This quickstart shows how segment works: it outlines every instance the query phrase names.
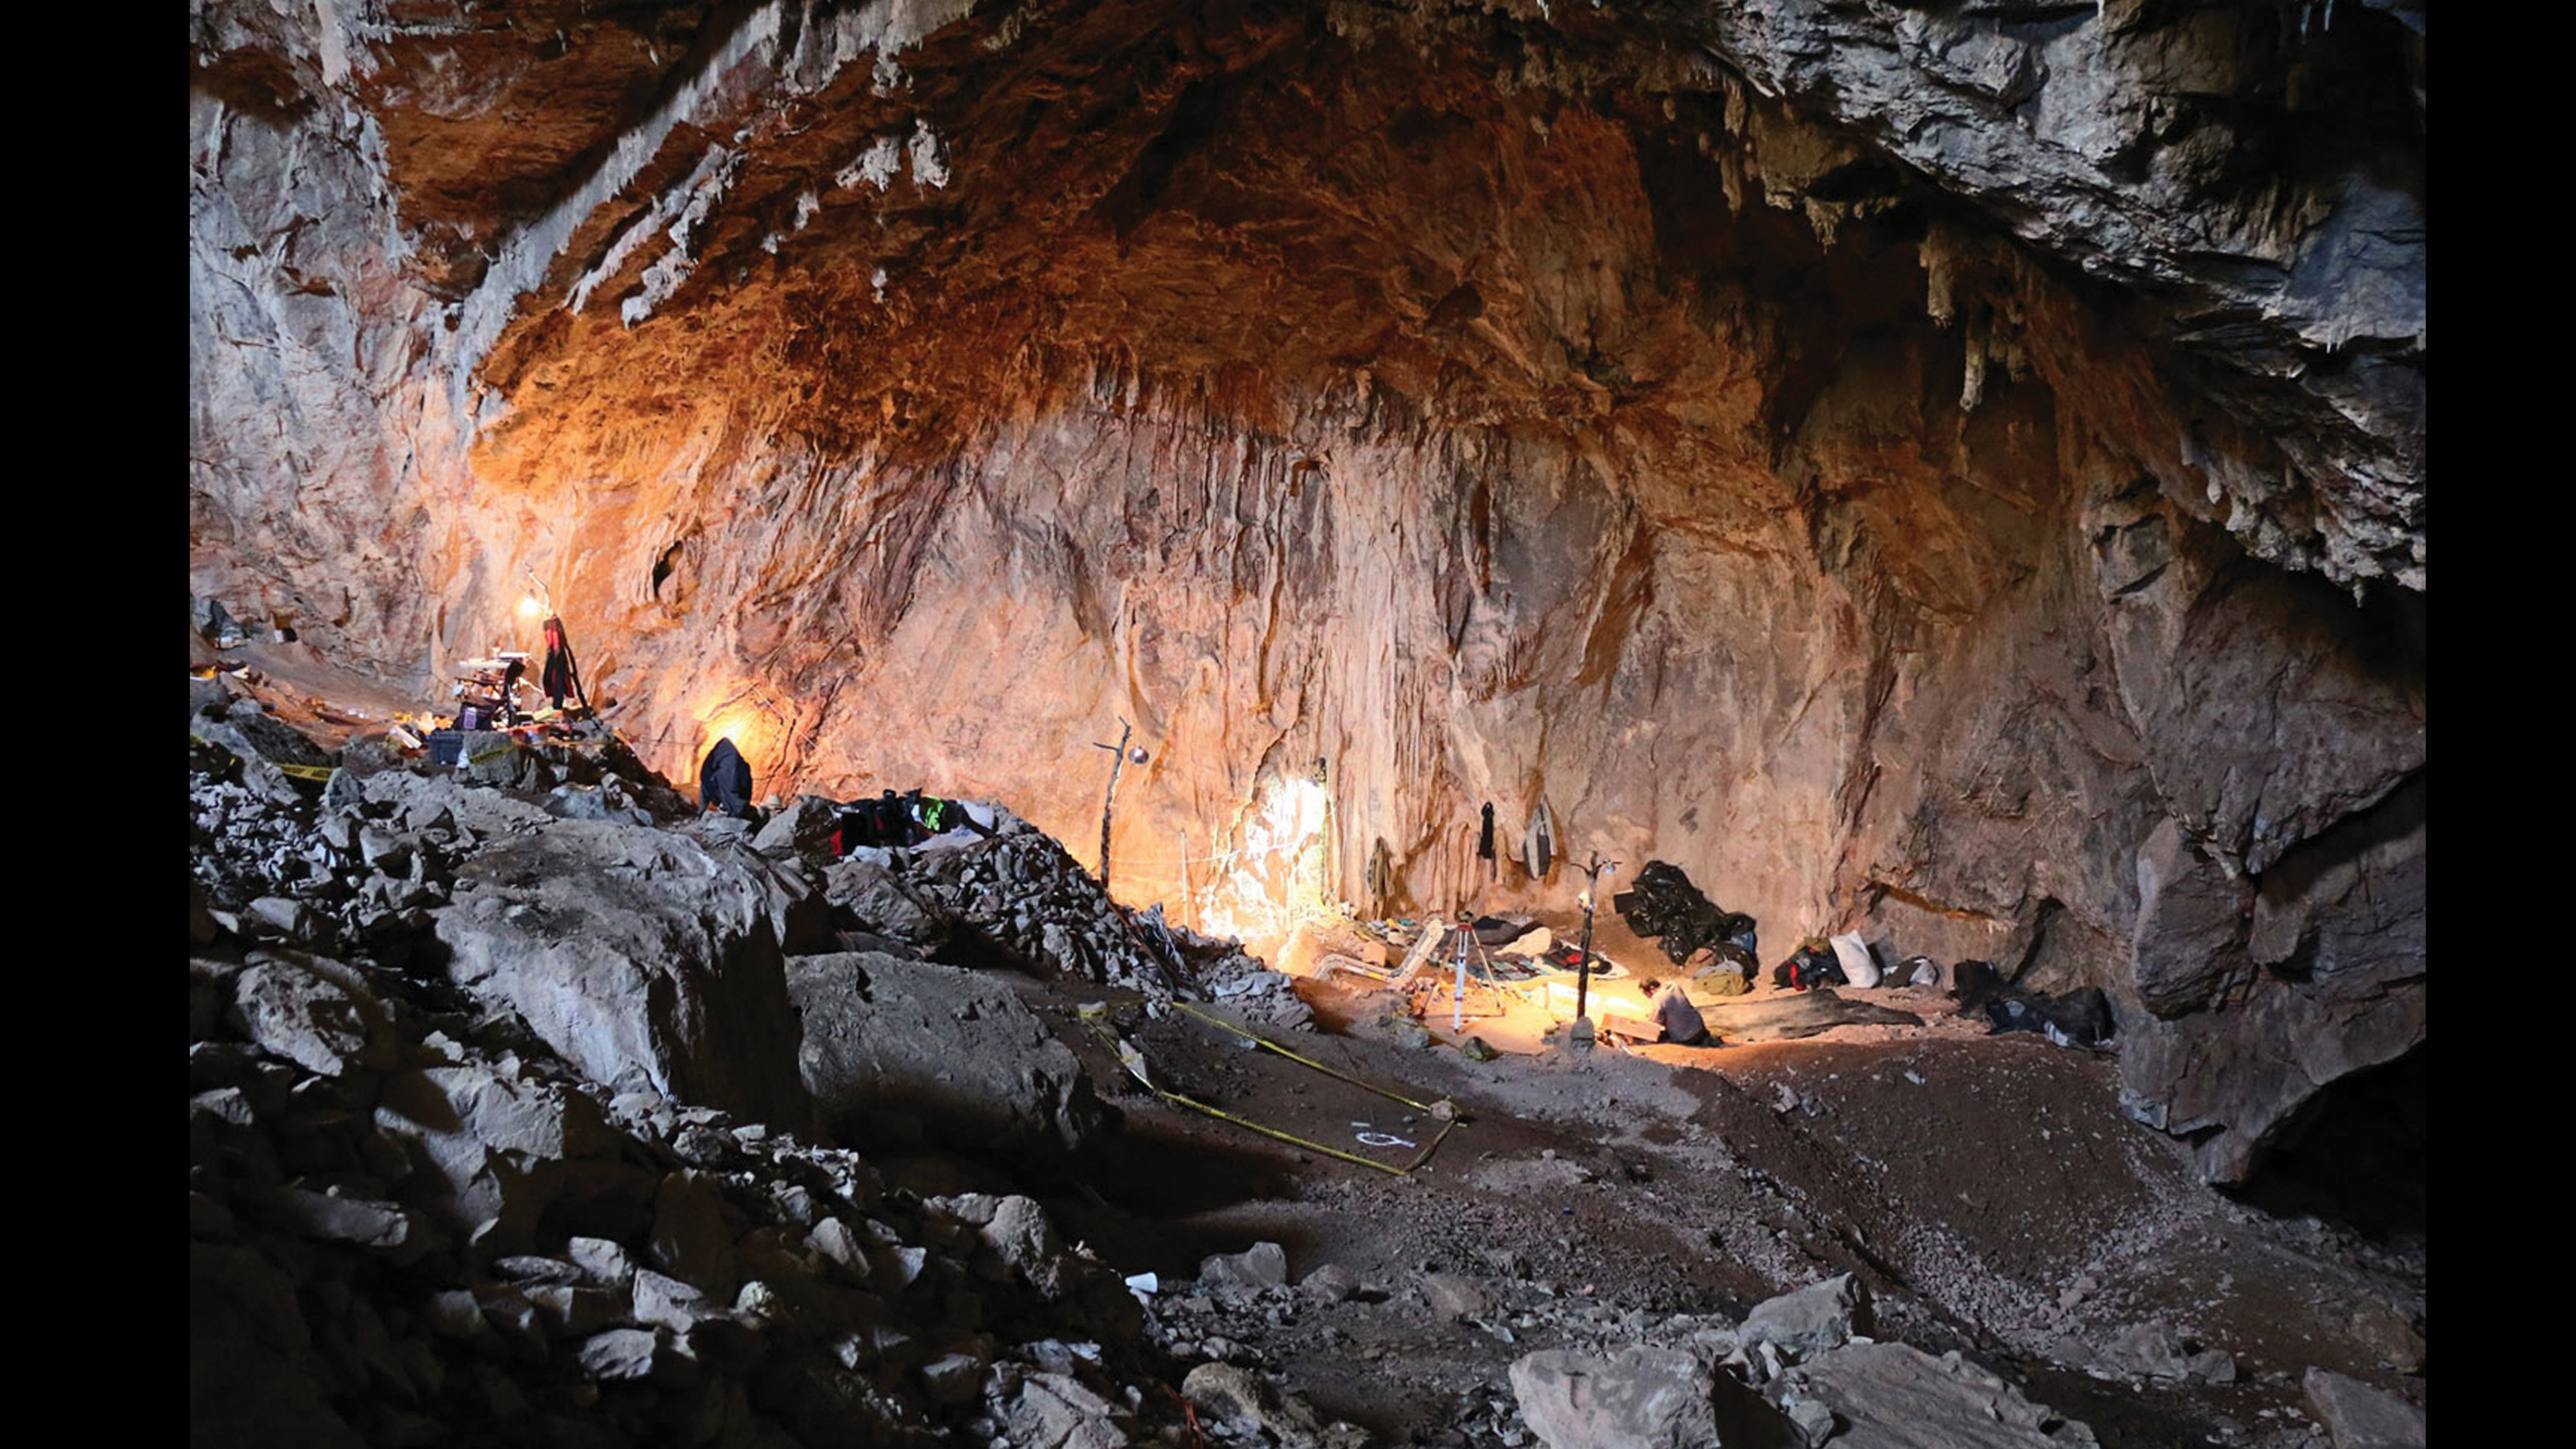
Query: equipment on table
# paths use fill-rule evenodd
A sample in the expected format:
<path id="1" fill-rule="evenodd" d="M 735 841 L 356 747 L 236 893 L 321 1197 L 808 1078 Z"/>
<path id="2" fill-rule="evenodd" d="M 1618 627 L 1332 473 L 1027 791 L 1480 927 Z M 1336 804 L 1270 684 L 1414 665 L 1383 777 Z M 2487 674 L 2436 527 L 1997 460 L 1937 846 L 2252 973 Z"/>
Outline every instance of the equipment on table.
<path id="1" fill-rule="evenodd" d="M 523 681 L 529 656 L 523 652 L 499 652 L 491 656 L 466 660 L 459 664 L 453 692 L 459 702 L 458 725 L 461 730 L 500 730 L 521 722 L 525 717 L 514 696 Z"/>

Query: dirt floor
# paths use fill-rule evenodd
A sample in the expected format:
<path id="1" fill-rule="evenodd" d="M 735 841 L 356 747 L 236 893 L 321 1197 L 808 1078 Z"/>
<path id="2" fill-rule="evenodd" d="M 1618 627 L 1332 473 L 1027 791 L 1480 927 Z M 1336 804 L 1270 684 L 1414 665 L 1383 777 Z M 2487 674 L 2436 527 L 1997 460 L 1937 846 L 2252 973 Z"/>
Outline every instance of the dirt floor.
<path id="1" fill-rule="evenodd" d="M 1069 1234 L 1126 1272 L 1190 1279 L 1204 1255 L 1279 1242 L 1294 1283 L 1329 1262 L 1372 1289 L 1351 1302 L 1242 1311 L 1199 1297 L 1158 1308 L 1180 1347 L 1283 1371 L 1327 1413 L 1364 1425 L 1387 1442 L 1482 1443 L 1476 1416 L 1509 1399 L 1507 1365 L 1538 1347 L 1609 1348 L 1695 1314 L 1731 1321 L 1758 1300 L 1840 1272 L 1856 1272 L 1874 1292 L 1880 1336 L 1968 1355 L 2093 1428 L 2106 1446 L 2318 1444 L 2297 1380 L 2318 1365 L 2421 1398 L 2422 1238 L 2376 1243 L 2318 1220 L 2270 1219 L 2195 1182 L 2183 1145 L 2130 1122 L 2116 1108 L 2115 1059 L 2022 1034 L 1988 1037 L 1928 991 L 1841 992 L 1924 1017 L 1923 1027 L 1840 1026 L 1803 1039 L 1727 1047 L 1559 1050 L 1474 1063 L 1444 1045 L 1410 1048 L 1369 1036 L 1384 995 L 1300 983 L 1321 1017 L 1356 1031 L 1277 1038 L 1305 1058 L 1419 1103 L 1454 1102 L 1460 1119 L 1420 1170 L 1400 1177 L 1176 1106 L 1134 1084 L 1075 1008 L 1102 993 L 1027 983 L 1023 988 L 1126 1116 L 1112 1151 L 1041 1194 Z M 1112 1014 L 1163 1088 L 1294 1136 L 1401 1168 L 1440 1130 L 1436 1114 L 1367 1091 L 1186 1014 L 1123 1003 Z M 1468 1277 L 1495 1300 L 1491 1315 L 1440 1322 L 1420 1288 L 1433 1272 Z M 2159 1377 L 2136 1344 L 2153 1340 L 2204 1357 L 2200 1376 Z"/>

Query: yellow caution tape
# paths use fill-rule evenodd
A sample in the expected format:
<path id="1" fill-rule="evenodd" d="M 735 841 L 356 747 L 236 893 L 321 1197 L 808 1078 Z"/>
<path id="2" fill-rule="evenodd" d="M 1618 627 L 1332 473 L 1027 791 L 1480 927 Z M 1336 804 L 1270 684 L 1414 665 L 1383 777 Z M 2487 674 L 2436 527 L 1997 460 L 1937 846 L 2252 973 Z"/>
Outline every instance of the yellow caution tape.
<path id="1" fill-rule="evenodd" d="M 1131 1043 L 1115 1035 L 1105 1023 L 1105 1012 L 1096 1015 L 1086 1012 L 1081 1016 L 1113 1049 L 1125 1070 L 1150 1092 L 1167 1101 L 1291 1144 L 1406 1178 L 1425 1163 L 1456 1122 L 1455 1116 L 1444 1114 L 1441 1130 L 1408 1167 L 1398 1167 L 1260 1124 L 1156 1085 L 1151 1079 L 1142 1052 Z M 1337 1077 L 1341 1075 L 1303 1058 L 1294 1058 Z M 1341 1078 L 1356 1085 L 1368 1086 L 1348 1077 Z"/>
<path id="2" fill-rule="evenodd" d="M 337 767 L 327 766 L 313 766 L 264 761 L 282 772 L 298 778 L 325 781 L 334 773 Z M 220 749 L 237 759 L 241 758 L 238 754 L 220 745 L 215 745 L 192 732 L 188 735 L 190 743 L 197 746 Z"/>
<path id="3" fill-rule="evenodd" d="M 1288 1049 L 1182 1001 L 1174 1000 L 1172 1005 L 1235 1035 L 1339 1080 L 1447 1120 L 1456 1110 L 1446 1099 L 1435 1103 L 1422 1103 L 1353 1077 Z"/>
<path id="4" fill-rule="evenodd" d="M 1165 1100 L 1250 1129 L 1267 1136 L 1348 1161 L 1371 1167 L 1399 1177 L 1410 1177 L 1412 1168 L 1397 1167 L 1267 1127 L 1175 1093 L 1154 1089 Z"/>

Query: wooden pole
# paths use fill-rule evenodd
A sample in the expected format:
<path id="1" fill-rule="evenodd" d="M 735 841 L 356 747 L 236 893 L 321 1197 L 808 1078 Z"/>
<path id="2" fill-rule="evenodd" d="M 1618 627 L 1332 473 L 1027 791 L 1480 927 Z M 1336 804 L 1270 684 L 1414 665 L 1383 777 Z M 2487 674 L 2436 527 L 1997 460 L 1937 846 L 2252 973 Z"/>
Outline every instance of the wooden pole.
<path id="1" fill-rule="evenodd" d="M 1095 747 L 1113 750 L 1113 767 L 1104 799 L 1100 852 L 1100 879 L 1105 895 L 1110 889 L 1110 855 L 1111 827 L 1115 790 L 1127 756 L 1127 746 L 1133 727 L 1121 717 L 1122 731 L 1120 741 L 1114 746 L 1095 741 Z"/>
<path id="2" fill-rule="evenodd" d="M 1615 869 L 1616 862 L 1602 863 L 1596 850 L 1590 853 L 1589 863 L 1582 868 L 1589 881 L 1589 887 L 1585 893 L 1584 926 L 1578 972 L 1577 1020 L 1586 1020 L 1589 970 L 1593 932 L 1593 917 L 1597 906 L 1598 878 L 1604 873 Z"/>

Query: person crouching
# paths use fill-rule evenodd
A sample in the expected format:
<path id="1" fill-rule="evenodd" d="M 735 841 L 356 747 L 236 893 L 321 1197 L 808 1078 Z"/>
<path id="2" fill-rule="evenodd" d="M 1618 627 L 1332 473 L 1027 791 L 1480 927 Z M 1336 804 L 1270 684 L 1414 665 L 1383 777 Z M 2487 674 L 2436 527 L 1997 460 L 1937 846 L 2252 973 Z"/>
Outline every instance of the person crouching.
<path id="1" fill-rule="evenodd" d="M 1673 1044 L 1698 1047 L 1713 1044 L 1702 1014 L 1688 999 L 1678 983 L 1665 984 L 1649 977 L 1640 984 L 1649 1001 L 1650 1018 L 1662 1029 L 1657 1040 Z"/>

